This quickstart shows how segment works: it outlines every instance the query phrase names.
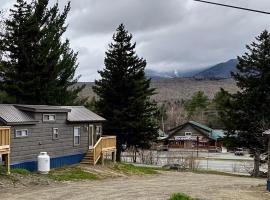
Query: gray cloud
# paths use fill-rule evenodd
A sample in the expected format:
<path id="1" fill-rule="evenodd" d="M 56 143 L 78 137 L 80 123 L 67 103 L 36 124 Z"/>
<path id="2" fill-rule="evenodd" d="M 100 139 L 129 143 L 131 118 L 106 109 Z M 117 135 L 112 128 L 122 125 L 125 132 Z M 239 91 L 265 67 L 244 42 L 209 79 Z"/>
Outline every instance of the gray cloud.
<path id="1" fill-rule="evenodd" d="M 261 14 L 220 7 L 196 2 L 189 0 L 107 0 L 71 0 L 72 9 L 68 18 L 69 28 L 66 35 L 71 41 L 71 45 L 74 50 L 79 51 L 79 63 L 78 74 L 82 74 L 81 81 L 92 81 L 98 77 L 97 69 L 102 69 L 105 52 L 113 34 L 117 26 L 123 22 L 131 33 L 133 33 L 134 39 L 137 43 L 137 53 L 148 61 L 148 68 L 162 71 L 174 69 L 185 70 L 192 68 L 197 68 L 213 64 L 227 60 L 243 54 L 246 44 L 251 42 L 261 31 L 268 28 L 270 16 Z M 211 0 L 213 1 L 269 11 L 270 7 L 269 0 L 251 0 L 247 1 L 239 0 Z M 1 4 L 7 6 L 11 1 L 1 0 Z M 60 0 L 61 8 L 68 2 L 65 0 Z M 52 3 L 57 1 L 51 0 Z"/>

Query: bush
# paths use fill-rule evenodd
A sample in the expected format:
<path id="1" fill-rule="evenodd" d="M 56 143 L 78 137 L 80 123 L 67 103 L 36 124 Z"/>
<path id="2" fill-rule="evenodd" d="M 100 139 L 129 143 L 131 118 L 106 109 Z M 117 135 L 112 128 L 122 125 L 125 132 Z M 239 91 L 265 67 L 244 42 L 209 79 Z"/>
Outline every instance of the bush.
<path id="1" fill-rule="evenodd" d="M 173 194 L 169 199 L 170 200 L 197 200 L 195 199 L 190 197 L 184 194 L 180 193 L 175 193 L 177 194 Z"/>

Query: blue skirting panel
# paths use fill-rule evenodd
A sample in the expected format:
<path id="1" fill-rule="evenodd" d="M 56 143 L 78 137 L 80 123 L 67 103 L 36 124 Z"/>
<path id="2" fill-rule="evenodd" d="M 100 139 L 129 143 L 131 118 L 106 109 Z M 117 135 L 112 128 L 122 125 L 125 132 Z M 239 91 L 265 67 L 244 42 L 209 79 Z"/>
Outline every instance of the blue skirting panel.
<path id="1" fill-rule="evenodd" d="M 79 163 L 83 158 L 86 155 L 84 154 L 75 154 L 77 155 L 72 155 L 59 157 L 53 158 L 50 159 L 50 167 L 53 168 L 57 168 L 65 166 Z M 29 162 L 25 162 L 13 164 L 11 165 L 11 169 L 19 168 L 26 169 L 30 171 L 37 171 L 37 161 L 31 161 Z"/>

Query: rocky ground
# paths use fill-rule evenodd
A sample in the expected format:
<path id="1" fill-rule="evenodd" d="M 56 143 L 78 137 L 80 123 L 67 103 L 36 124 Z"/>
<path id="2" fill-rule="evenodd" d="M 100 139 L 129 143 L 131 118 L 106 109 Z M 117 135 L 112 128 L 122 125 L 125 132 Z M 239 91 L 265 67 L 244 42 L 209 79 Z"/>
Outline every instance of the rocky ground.
<path id="1" fill-rule="evenodd" d="M 162 171 L 158 174 L 152 175 L 141 175 L 127 176 L 109 169 L 95 168 L 96 172 L 107 174 L 110 178 L 91 181 L 77 181 L 55 182 L 45 178 L 40 184 L 38 180 L 36 180 L 30 185 L 31 181 L 21 181 L 26 184 L 13 187 L 2 187 L 0 190 L 0 200 L 65 200 L 69 199 L 84 200 L 94 199 L 97 200 L 132 200 L 136 199 L 141 200 L 166 200 L 172 193 L 181 192 L 200 199 L 203 200 L 270 200 L 270 193 L 265 191 L 266 179 L 257 179 L 251 178 L 204 174 L 199 174 L 187 172 Z"/>

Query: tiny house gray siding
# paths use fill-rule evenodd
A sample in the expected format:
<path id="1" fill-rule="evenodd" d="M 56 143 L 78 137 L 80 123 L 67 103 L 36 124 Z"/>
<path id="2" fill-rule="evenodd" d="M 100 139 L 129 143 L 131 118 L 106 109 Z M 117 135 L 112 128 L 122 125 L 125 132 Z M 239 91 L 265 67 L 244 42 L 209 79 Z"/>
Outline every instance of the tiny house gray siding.
<path id="1" fill-rule="evenodd" d="M 54 113 L 56 116 L 56 121 L 52 122 L 43 122 L 43 113 L 35 113 L 35 120 L 39 120 L 39 123 L 35 125 L 20 125 L 12 126 L 11 133 L 11 162 L 12 164 L 29 161 L 35 161 L 39 153 L 43 151 L 47 151 L 51 158 L 62 156 L 78 154 L 82 154 L 87 152 L 89 144 L 87 127 L 89 123 L 77 123 L 75 124 L 67 123 L 67 113 Z M 81 127 L 81 136 L 80 145 L 74 147 L 74 127 Z M 28 129 L 28 137 L 15 138 L 15 131 L 21 129 Z M 58 139 L 53 140 L 53 128 L 58 128 L 59 135 Z"/>

